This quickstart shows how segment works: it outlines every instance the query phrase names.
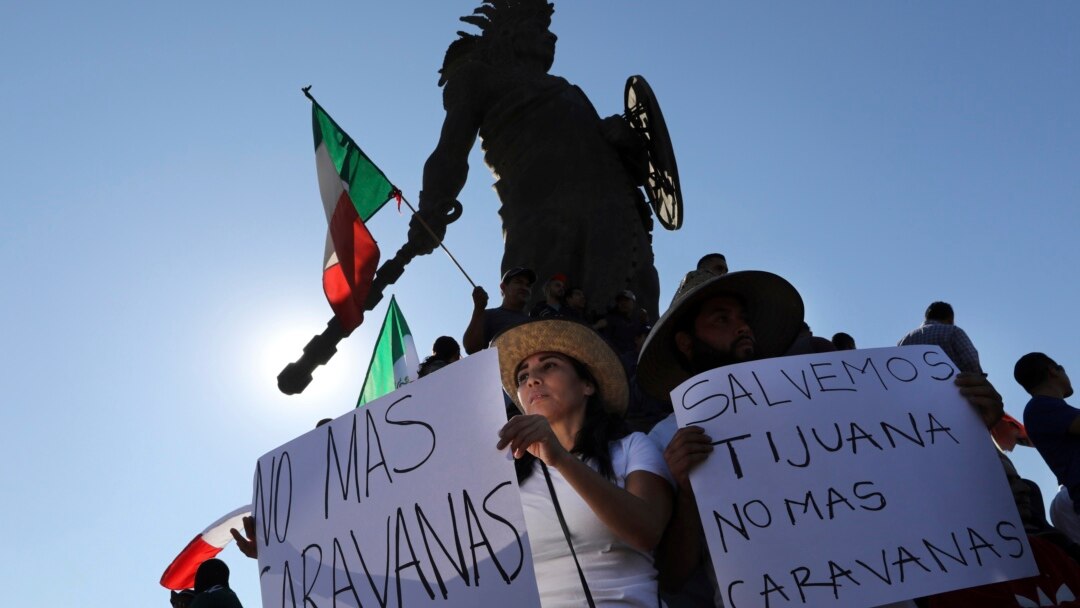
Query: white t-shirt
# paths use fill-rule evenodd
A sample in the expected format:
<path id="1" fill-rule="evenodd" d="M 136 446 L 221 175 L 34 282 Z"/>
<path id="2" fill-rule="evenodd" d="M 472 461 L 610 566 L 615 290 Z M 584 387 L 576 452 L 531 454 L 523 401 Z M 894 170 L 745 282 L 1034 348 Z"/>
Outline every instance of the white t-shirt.
<path id="1" fill-rule="evenodd" d="M 549 468 L 552 482 L 573 541 L 575 550 L 596 605 L 609 605 L 653 607 L 658 605 L 656 573 L 651 554 L 634 549 L 617 538 L 596 516 L 584 501 L 555 468 Z M 564 606 L 578 608 L 587 604 L 579 576 L 550 497 L 543 472 L 537 460 L 533 473 L 521 486 L 522 501 L 542 605 L 547 608 Z M 633 433 L 620 440 L 611 442 L 610 447 L 614 476 L 613 482 L 621 488 L 625 487 L 626 477 L 633 471 L 647 471 L 673 482 L 661 453 L 643 433 Z M 588 465 L 597 470 L 596 464 L 590 461 Z"/>

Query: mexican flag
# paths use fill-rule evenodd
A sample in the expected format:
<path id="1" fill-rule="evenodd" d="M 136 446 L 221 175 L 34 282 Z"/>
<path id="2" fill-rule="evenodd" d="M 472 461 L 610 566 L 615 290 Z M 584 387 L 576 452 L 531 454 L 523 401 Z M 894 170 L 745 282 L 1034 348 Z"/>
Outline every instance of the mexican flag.
<path id="1" fill-rule="evenodd" d="M 324 257 L 323 286 L 326 297 L 346 332 L 350 332 L 362 323 L 365 301 L 378 265 L 379 251 L 376 243 L 364 224 L 391 198 L 400 193 L 354 142 L 312 98 L 313 129 L 318 180 L 329 228 Z"/>
<path id="2" fill-rule="evenodd" d="M 234 528 L 243 531 L 243 518 L 252 514 L 252 506 L 246 505 L 232 511 L 215 521 L 190 541 L 167 568 L 160 579 L 160 584 L 167 589 L 180 590 L 194 587 L 195 575 L 200 565 L 205 561 L 216 556 L 233 540 L 230 529 Z"/>
<path id="3" fill-rule="evenodd" d="M 392 296 L 373 354 L 357 405 L 359 407 L 393 391 L 403 385 L 416 379 L 419 361 L 411 333 L 403 315 L 395 300 Z"/>

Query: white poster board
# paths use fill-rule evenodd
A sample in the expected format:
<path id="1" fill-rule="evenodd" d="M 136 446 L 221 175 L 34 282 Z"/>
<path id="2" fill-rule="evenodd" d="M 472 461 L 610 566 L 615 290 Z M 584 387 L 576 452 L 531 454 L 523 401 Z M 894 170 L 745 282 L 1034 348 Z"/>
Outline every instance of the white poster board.
<path id="1" fill-rule="evenodd" d="M 539 598 L 515 472 L 508 450 L 496 451 L 497 433 L 506 421 L 496 351 L 491 348 L 447 367 L 295 439 L 259 458 L 255 475 L 253 505 L 257 531 L 263 608 L 390 606 L 539 606 Z"/>
<path id="2" fill-rule="evenodd" d="M 671 392 L 678 426 L 700 425 L 714 442 L 714 452 L 690 477 L 725 605 L 741 608 L 791 606 L 874 606 L 945 591 L 1030 576 L 1038 573 L 1004 473 L 985 425 L 953 384 L 956 370 L 938 346 L 908 346 L 778 358 L 723 367 L 695 376 Z"/>

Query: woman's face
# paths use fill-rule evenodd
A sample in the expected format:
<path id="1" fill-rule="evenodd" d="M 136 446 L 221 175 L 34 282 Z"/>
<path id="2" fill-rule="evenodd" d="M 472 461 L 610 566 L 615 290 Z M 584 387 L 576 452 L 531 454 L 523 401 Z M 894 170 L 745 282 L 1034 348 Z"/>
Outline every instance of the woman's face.
<path id="1" fill-rule="evenodd" d="M 588 396 L 595 394 L 595 386 L 580 377 L 569 358 L 559 353 L 541 352 L 527 357 L 519 364 L 515 373 L 518 398 L 525 412 L 529 414 L 540 414 L 551 420 L 559 419 L 578 412 L 584 412 Z"/>

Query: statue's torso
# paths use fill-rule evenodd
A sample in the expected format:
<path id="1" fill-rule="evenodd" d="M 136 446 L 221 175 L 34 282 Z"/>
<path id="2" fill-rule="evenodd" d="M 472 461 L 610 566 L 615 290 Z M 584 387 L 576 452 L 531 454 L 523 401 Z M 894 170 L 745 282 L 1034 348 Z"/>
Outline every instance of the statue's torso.
<path id="1" fill-rule="evenodd" d="M 601 312 L 623 288 L 638 289 L 646 301 L 656 299 L 655 276 L 648 233 L 641 216 L 643 199 L 615 149 L 604 138 L 598 113 L 582 91 L 561 77 L 493 68 L 466 72 L 467 99 L 458 92 L 447 90 L 448 111 L 452 103 L 476 103 L 482 117 L 479 129 L 486 162 L 496 177 L 495 188 L 503 205 L 500 210 L 506 244 L 503 265 L 525 265 L 534 268 L 540 277 L 559 272 L 569 274 L 573 283 L 586 285 L 593 312 Z M 644 271 L 646 279 L 635 278 Z"/>

